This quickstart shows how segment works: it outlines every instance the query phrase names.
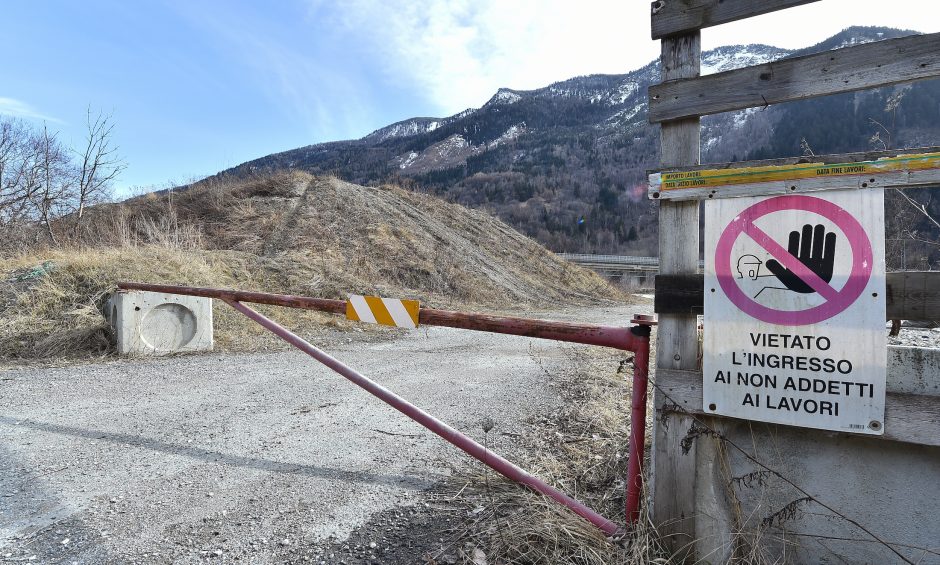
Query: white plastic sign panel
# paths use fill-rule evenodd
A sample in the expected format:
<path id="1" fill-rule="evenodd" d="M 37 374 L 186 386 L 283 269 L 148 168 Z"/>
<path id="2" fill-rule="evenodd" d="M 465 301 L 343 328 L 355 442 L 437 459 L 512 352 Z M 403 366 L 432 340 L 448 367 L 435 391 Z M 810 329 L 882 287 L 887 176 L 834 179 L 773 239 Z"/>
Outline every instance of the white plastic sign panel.
<path id="1" fill-rule="evenodd" d="M 829 191 L 819 196 L 797 195 L 721 199 L 705 201 L 705 282 L 703 371 L 704 377 L 703 408 L 706 413 L 811 428 L 878 435 L 883 434 L 887 346 L 885 324 L 886 317 L 883 192 L 879 190 Z"/>

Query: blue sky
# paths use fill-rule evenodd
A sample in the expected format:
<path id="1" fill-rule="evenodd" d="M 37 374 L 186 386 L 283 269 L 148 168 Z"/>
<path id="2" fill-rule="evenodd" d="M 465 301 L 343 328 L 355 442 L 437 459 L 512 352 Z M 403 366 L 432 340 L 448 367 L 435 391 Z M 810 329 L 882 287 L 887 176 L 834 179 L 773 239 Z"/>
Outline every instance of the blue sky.
<path id="1" fill-rule="evenodd" d="M 66 143 L 80 144 L 86 108 L 113 113 L 115 141 L 128 165 L 116 188 L 125 193 L 135 186 L 160 186 L 212 173 L 270 153 L 329 140 L 357 138 L 387 124 L 413 116 L 444 116 L 482 105 L 500 86 L 527 90 L 581 74 L 626 72 L 645 64 L 658 55 L 658 44 L 649 39 L 649 0 L 384 0 L 282 0 L 276 1 L 167 0 L 4 0 L 0 47 L 4 60 L 0 81 L 0 114 L 17 116 L 40 125 L 45 121 Z M 813 44 L 850 25 L 887 25 L 933 32 L 940 30 L 940 18 L 916 17 L 936 10 L 932 2 L 917 1 L 894 13 L 884 13 L 882 0 L 829 0 L 702 32 L 705 49 L 732 43 L 764 42 L 788 48 Z"/>

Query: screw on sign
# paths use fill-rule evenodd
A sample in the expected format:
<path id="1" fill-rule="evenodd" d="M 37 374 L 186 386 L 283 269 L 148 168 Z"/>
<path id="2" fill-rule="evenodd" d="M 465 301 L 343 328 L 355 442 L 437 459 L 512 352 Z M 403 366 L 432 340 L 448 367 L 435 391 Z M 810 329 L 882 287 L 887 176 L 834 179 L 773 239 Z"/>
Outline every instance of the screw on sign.
<path id="1" fill-rule="evenodd" d="M 883 433 L 886 344 L 885 332 L 883 194 L 879 191 L 831 191 L 823 197 L 796 195 L 709 200 L 705 204 L 705 280 L 706 286 L 703 363 L 703 410 L 714 414 L 814 428 L 872 434 Z"/>

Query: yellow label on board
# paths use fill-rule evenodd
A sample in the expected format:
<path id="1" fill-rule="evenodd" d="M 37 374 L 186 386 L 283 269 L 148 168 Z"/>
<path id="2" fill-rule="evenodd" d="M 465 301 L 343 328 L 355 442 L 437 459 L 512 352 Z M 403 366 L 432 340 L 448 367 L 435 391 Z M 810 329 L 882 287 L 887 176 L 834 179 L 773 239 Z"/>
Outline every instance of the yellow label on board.
<path id="1" fill-rule="evenodd" d="M 940 153 L 906 155 L 865 162 L 832 164 L 812 163 L 778 166 L 750 167 L 731 169 L 710 169 L 691 171 L 661 172 L 659 190 L 664 191 L 693 188 L 703 188 L 826 177 L 876 174 L 890 172 L 923 170 L 940 168 Z"/>

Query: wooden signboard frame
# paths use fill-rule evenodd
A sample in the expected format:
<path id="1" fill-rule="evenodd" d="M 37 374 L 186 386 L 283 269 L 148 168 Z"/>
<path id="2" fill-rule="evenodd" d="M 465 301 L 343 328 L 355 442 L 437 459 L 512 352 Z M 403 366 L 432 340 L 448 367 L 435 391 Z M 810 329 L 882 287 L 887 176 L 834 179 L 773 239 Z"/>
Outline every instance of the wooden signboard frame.
<path id="1" fill-rule="evenodd" d="M 940 34 L 922 35 L 876 42 L 700 77 L 701 53 L 700 29 L 808 3 L 815 0 L 655 0 L 651 4 L 652 39 L 661 39 L 662 84 L 649 87 L 650 122 L 661 123 L 661 170 L 670 172 L 797 164 L 798 159 L 759 164 L 700 165 L 700 119 L 703 115 L 940 77 Z M 834 189 L 825 180 L 797 182 L 734 188 L 710 187 L 693 192 L 651 190 L 651 198 L 660 200 L 659 223 L 660 274 L 656 290 L 658 306 L 668 283 L 685 298 L 686 308 L 656 308 L 660 315 L 657 342 L 655 407 L 651 486 L 652 518 L 670 551 L 694 561 L 697 461 L 717 461 L 718 441 L 704 436 L 688 445 L 681 442 L 694 423 L 692 413 L 701 413 L 701 376 L 697 334 L 696 285 L 701 291 L 702 279 L 698 273 L 699 255 L 699 226 L 699 200 L 716 197 Z M 907 413 L 923 416 L 935 427 L 939 417 L 934 403 L 893 395 L 888 397 L 886 439 L 932 444 L 917 431 L 917 424 L 893 426 L 891 416 L 897 417 L 896 406 L 904 405 Z M 940 170 L 925 173 L 897 170 L 872 180 L 854 179 L 858 185 L 903 186 L 935 184 L 940 180 Z M 905 154 L 897 150 L 890 155 L 843 155 L 834 160 L 819 159 L 820 163 L 854 163 Z M 697 415 L 719 429 L 722 419 Z M 935 304 L 935 294 L 924 302 Z M 916 152 L 934 153 L 936 148 Z"/>

